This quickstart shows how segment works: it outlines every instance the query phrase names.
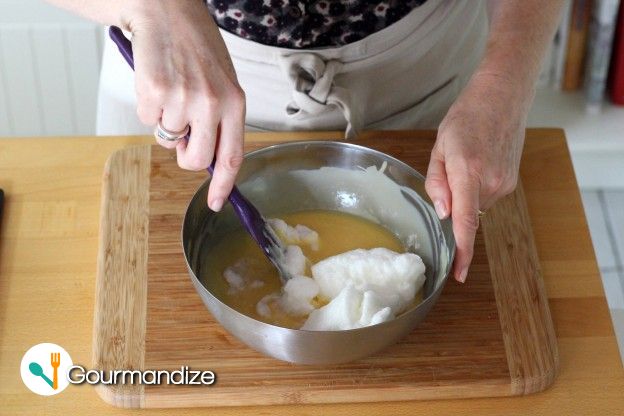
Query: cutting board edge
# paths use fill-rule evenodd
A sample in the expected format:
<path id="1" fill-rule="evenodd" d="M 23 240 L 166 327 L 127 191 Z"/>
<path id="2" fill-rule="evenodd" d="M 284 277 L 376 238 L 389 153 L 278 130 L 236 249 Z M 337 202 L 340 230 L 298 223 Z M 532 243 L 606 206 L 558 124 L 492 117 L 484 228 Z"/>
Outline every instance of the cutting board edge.
<path id="1" fill-rule="evenodd" d="M 512 395 L 526 395 L 544 391 L 553 384 L 558 374 L 559 366 L 559 358 L 557 342 L 545 288 L 521 179 L 518 179 L 517 186 L 513 193 L 497 202 L 497 206 L 503 205 L 517 213 L 516 221 L 498 222 L 506 226 L 484 232 L 487 256 L 497 250 L 499 262 L 489 264 L 509 367 Z M 530 261 L 523 263 L 514 262 L 515 258 L 505 256 L 510 253 L 517 254 L 512 250 L 525 250 Z M 488 226 L 498 211 L 492 210 L 483 220 L 482 226 Z M 526 279 L 513 279 L 508 272 L 510 268 L 515 268 L 520 276 L 526 276 Z M 501 250 L 494 244 L 505 244 L 508 250 Z M 522 297 L 515 296 L 519 293 L 525 293 Z M 518 303 L 518 299 L 530 301 Z M 516 318 L 523 315 L 522 321 Z M 500 308 L 505 302 L 506 308 Z"/>
<path id="2" fill-rule="evenodd" d="M 181 395 L 171 391 L 160 391 L 156 394 L 151 395 L 146 392 L 143 408 L 176 408 L 195 407 L 218 408 L 246 406 L 272 406 L 287 405 L 364 403 L 379 402 L 379 397 L 383 396 L 383 402 L 394 402 L 416 400 L 447 400 L 467 398 L 502 397 L 508 397 L 513 395 L 510 386 L 508 377 L 484 381 L 464 382 L 460 384 L 452 382 L 435 386 L 402 386 L 390 385 L 386 387 L 372 386 L 364 388 L 317 388 L 293 392 L 291 388 L 273 389 L 268 395 L 262 386 L 252 387 L 230 387 L 222 389 L 218 394 L 209 391 L 198 400 L 198 395 Z M 361 390 L 369 390 L 372 394 L 363 396 Z M 354 394 L 359 398 L 353 401 Z M 210 388 L 216 389 L 218 385 Z"/>
<path id="3" fill-rule="evenodd" d="M 111 256 L 113 246 L 123 241 L 132 241 L 138 253 L 143 247 L 147 253 L 151 145 L 139 145 L 114 151 L 106 161 L 102 179 L 100 222 L 95 292 L 92 355 L 92 368 L 99 370 L 132 369 L 143 370 L 145 357 L 145 341 L 147 306 L 147 258 Z M 101 384 L 96 387 L 96 392 L 105 402 L 118 407 L 142 407 L 144 403 L 144 385 L 126 384 L 111 386 Z M 111 176 L 111 171 L 121 170 L 123 181 Z M 117 297 L 111 300 L 107 295 L 112 288 Z M 124 172 L 123 167 L 130 161 L 131 171 Z M 136 223 L 127 219 L 137 219 L 138 227 L 131 227 Z M 125 210 L 118 210 L 116 205 L 121 205 Z M 111 217 L 117 219 L 117 223 L 110 221 Z M 139 319 L 128 319 L 135 316 Z"/>

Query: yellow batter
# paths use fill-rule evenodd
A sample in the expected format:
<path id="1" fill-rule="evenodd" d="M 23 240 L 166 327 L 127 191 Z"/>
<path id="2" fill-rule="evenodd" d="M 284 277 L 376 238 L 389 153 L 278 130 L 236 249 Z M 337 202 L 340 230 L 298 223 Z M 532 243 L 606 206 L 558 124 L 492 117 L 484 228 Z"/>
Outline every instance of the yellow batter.
<path id="1" fill-rule="evenodd" d="M 280 291 L 281 283 L 276 270 L 246 232 L 241 229 L 232 233 L 212 247 L 205 257 L 200 278 L 208 289 L 223 302 L 242 313 L 255 319 L 284 327 L 300 328 L 307 317 L 295 317 L 284 314 L 274 314 L 269 321 L 257 313 L 256 304 L 266 295 Z M 364 249 L 383 247 L 400 253 L 406 250 L 398 238 L 383 227 L 370 221 L 354 215 L 328 210 L 310 210 L 278 216 L 292 226 L 299 224 L 304 225 L 318 233 L 320 242 L 318 250 L 314 250 L 307 244 L 300 245 L 306 257 L 313 263 L 335 255 L 359 248 Z M 242 265 L 240 270 L 249 270 L 246 274 L 252 276 L 253 284 L 246 285 L 244 290 L 233 291 L 224 277 L 225 270 L 238 262 Z M 325 303 L 322 299 L 318 299 L 318 307 Z M 415 301 L 421 299 L 418 293 Z M 306 271 L 309 276 L 309 264 Z"/>

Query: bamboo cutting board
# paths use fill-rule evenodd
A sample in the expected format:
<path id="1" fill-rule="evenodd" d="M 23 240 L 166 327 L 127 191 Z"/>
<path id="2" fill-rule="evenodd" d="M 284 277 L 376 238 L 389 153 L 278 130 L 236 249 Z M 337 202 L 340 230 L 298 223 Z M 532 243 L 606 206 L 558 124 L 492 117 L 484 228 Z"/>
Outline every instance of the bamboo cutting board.
<path id="1" fill-rule="evenodd" d="M 181 248 L 180 235 L 184 211 L 194 192 L 205 179 L 205 173 L 184 172 L 177 167 L 174 154 L 157 146 L 140 146 L 117 151 L 108 159 L 103 180 L 100 239 L 96 285 L 93 349 L 94 369 L 178 369 L 182 366 L 216 372 L 218 381 L 213 386 L 143 385 L 97 386 L 98 392 L 105 401 L 120 407 L 172 407 L 355 402 L 522 395 L 544 390 L 555 380 L 558 364 L 556 340 L 542 280 L 522 186 L 494 206 L 483 219 L 475 244 L 475 255 L 466 284 L 460 285 L 450 278 L 439 300 L 423 323 L 401 342 L 376 355 L 353 363 L 329 366 L 303 366 L 281 362 L 255 352 L 227 333 L 205 309 L 188 276 Z M 357 142 L 397 157 L 421 172 L 425 172 L 435 133 L 416 133 L 417 139 L 390 132 L 385 139 L 362 139 Z M 263 145 L 247 144 L 246 149 L 251 150 Z"/>

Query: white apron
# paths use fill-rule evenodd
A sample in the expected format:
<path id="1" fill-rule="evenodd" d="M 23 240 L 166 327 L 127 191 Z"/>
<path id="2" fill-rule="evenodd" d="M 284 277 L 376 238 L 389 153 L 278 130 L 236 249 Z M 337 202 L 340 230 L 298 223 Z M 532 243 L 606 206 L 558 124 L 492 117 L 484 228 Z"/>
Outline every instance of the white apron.
<path id="1" fill-rule="evenodd" d="M 396 23 L 361 40 L 341 47 L 300 50 L 267 46 L 241 38 L 226 31 L 220 30 L 233 62 L 239 82 L 247 97 L 246 127 L 251 130 L 281 131 L 286 130 L 345 130 L 346 137 L 352 137 L 362 129 L 391 129 L 436 128 L 480 61 L 484 48 L 488 29 L 486 9 L 483 1 L 429 0 Z M 96 131 L 98 135 L 150 134 L 153 127 L 143 126 L 137 118 L 133 74 L 108 36 L 105 44 L 100 82 Z"/>

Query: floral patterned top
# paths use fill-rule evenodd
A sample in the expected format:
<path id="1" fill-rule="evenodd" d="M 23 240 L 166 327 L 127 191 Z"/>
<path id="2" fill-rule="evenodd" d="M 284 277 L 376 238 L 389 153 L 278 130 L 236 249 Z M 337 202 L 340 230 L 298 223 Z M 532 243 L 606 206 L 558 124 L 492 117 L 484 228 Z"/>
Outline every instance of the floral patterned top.
<path id="1" fill-rule="evenodd" d="M 207 5 L 212 15 L 220 27 L 234 34 L 253 41 L 268 45 L 289 48 L 314 48 L 340 46 L 357 41 L 392 24 L 426 2 L 425 0 L 262 0 L 207 0 Z"/>

